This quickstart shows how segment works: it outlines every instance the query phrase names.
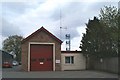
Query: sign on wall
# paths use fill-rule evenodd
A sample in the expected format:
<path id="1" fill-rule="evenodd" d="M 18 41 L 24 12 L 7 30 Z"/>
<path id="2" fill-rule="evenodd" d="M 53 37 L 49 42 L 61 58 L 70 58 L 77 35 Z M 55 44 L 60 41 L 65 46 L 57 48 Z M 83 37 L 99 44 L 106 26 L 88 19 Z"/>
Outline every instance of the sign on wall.
<path id="1" fill-rule="evenodd" d="M 56 63 L 60 63 L 60 60 L 56 60 Z"/>

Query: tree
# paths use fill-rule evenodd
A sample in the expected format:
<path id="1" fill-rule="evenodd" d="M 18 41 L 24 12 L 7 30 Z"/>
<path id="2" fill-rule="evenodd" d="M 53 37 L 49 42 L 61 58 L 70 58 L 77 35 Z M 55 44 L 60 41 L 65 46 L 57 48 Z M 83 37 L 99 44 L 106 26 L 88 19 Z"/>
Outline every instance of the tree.
<path id="1" fill-rule="evenodd" d="M 107 27 L 117 28 L 118 30 L 118 12 L 117 8 L 113 6 L 114 7 L 110 6 L 104 6 L 104 8 L 101 8 L 99 16 L 100 17 L 100 21 L 102 21 L 106 26 L 107 24 Z"/>
<path id="2" fill-rule="evenodd" d="M 118 34 L 119 32 L 118 25 L 119 27 L 118 23 L 119 19 L 118 21 L 119 12 L 117 8 L 113 6 L 114 7 L 110 6 L 106 6 L 103 8 L 101 8 L 99 16 L 100 17 L 100 21 L 106 26 L 107 30 L 107 31 L 109 34 L 109 41 L 112 45 L 111 44 L 112 50 L 112 51 L 118 54 Z"/>
<path id="3" fill-rule="evenodd" d="M 120 58 L 120 7 L 118 10 L 118 55 Z M 120 73 L 120 72 L 119 71 L 119 73 Z"/>
<path id="4" fill-rule="evenodd" d="M 99 16 L 100 16 L 100 20 L 95 17 L 94 16 L 94 20 L 89 20 L 87 25 L 86 23 L 87 28 L 86 29 L 86 34 L 84 34 L 82 39 L 81 41 L 82 43 L 80 47 L 81 48 L 83 53 L 86 55 L 102 58 L 103 57 L 113 57 L 118 55 L 118 12 L 115 7 L 109 7 L 105 6 L 100 12 L 101 12 Z"/>
<path id="5" fill-rule="evenodd" d="M 8 52 L 11 53 L 12 52 L 16 54 L 16 59 L 17 61 L 21 61 L 21 42 L 23 38 L 22 36 L 14 35 L 13 36 L 9 36 L 8 38 L 3 41 L 3 50 Z"/>
<path id="6" fill-rule="evenodd" d="M 86 24 L 87 28 L 86 29 L 86 34 L 84 34 L 83 38 L 81 42 L 82 42 L 82 47 L 81 45 L 82 51 L 85 55 L 93 56 L 99 58 L 108 56 L 112 56 L 110 54 L 112 53 L 108 50 L 107 50 L 111 44 L 106 40 L 110 39 L 108 37 L 108 35 L 102 23 L 99 22 L 101 21 L 97 18 L 95 16 L 93 20 L 89 20 L 88 24 Z"/>

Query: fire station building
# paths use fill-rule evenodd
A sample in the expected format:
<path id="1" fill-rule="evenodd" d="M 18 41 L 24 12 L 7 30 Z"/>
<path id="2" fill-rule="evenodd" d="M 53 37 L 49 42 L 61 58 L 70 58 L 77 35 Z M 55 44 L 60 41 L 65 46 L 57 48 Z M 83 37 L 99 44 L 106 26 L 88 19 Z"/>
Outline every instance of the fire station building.
<path id="1" fill-rule="evenodd" d="M 61 46 L 62 41 L 52 34 L 47 30 L 43 27 L 42 27 L 36 31 L 24 39 L 23 38 L 22 45 L 22 69 L 25 71 L 56 71 L 65 70 L 67 67 L 64 65 L 61 67 L 62 63 L 61 62 L 65 63 L 63 62 L 65 61 L 60 61 L 65 59 L 60 59 L 65 57 L 64 53 L 67 54 L 64 52 L 62 55 L 64 57 L 61 57 Z M 82 61 L 82 65 L 79 65 L 84 67 L 81 68 L 81 67 L 78 68 L 77 66 L 77 71 L 80 68 L 80 69 L 85 69 L 85 59 L 80 60 Z M 72 54 L 73 56 L 74 58 L 74 54 Z M 82 58 L 84 58 L 83 55 Z M 69 69 L 71 69 L 70 66 Z M 69 55 L 68 53 L 67 56 Z M 60 68 L 62 68 L 63 66 L 63 69 Z M 73 66 L 74 68 L 74 65 Z M 75 71 L 75 68 L 74 69 Z"/>
<path id="2" fill-rule="evenodd" d="M 37 31 L 33 33 L 22 41 L 22 69 L 26 71 L 56 71 L 61 70 L 61 62 L 60 64 L 61 56 L 61 45 L 62 41 L 60 40 L 48 31 L 43 27 L 41 27 L 41 28 L 37 30 Z"/>

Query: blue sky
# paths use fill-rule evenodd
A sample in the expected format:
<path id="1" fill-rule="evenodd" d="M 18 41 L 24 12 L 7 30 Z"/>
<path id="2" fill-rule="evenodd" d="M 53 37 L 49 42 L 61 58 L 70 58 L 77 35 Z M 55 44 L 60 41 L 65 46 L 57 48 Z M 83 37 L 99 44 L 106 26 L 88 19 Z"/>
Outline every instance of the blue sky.
<path id="1" fill-rule="evenodd" d="M 42 26 L 44 27 L 52 33 L 59 38 L 60 38 L 60 26 L 61 26 L 68 29 L 62 29 L 61 32 L 61 40 L 64 41 L 62 45 L 62 50 L 65 50 L 65 35 L 66 33 L 70 33 L 71 37 L 71 50 L 80 50 L 79 47 L 80 42 L 82 38 L 82 33 L 85 33 L 85 27 L 86 29 L 85 23 L 87 23 L 89 19 L 93 19 L 94 15 L 98 17 L 100 9 L 104 7 L 105 5 L 108 6 L 110 6 L 109 5 L 118 7 L 118 1 L 120 0 L 105 0 L 107 1 L 101 0 L 102 1 L 96 0 L 89 0 L 89 3 L 87 0 L 81 1 L 83 0 L 32 0 L 26 1 L 28 0 L 22 1 L 18 0 L 18 2 L 12 0 L 11 2 L 6 0 L 6 3 L 5 1 L 1 1 L 0 4 L 0 11 L 1 9 L 0 16 L 1 28 L 0 37 L 2 37 L 2 40 L 0 40 L 0 44 L 3 40 L 8 37 L 8 36 L 18 34 L 16 35 L 21 35 L 24 37 L 26 37 L 38 29 Z M 60 18 L 60 9 L 61 11 L 61 20 Z M 61 25 L 60 25 L 60 21 L 61 21 Z M 0 46 L 1 48 L 1 45 Z"/>

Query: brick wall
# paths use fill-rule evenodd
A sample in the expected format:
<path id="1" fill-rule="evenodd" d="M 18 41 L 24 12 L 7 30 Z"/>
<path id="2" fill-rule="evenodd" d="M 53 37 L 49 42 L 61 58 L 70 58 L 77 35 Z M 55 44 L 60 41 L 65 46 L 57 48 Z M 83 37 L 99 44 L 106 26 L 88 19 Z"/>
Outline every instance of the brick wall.
<path id="1" fill-rule="evenodd" d="M 46 33 L 42 31 L 37 34 L 33 36 L 25 42 L 22 44 L 22 69 L 25 71 L 29 70 L 28 69 L 28 54 L 29 42 L 36 42 L 49 43 L 55 43 L 55 59 L 60 60 L 61 60 L 61 44 L 54 39 Z M 61 65 L 57 63 L 56 62 L 55 67 L 56 65 L 55 70 L 61 70 Z"/>

